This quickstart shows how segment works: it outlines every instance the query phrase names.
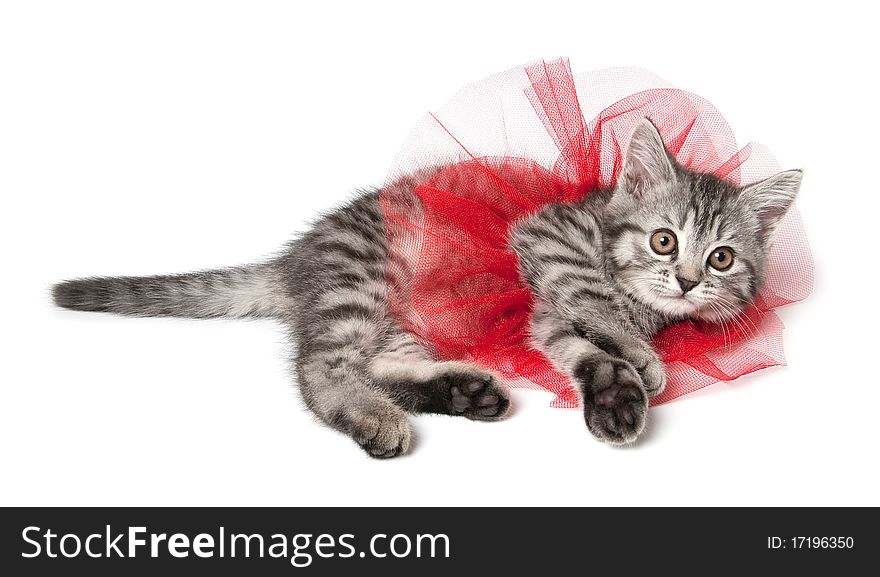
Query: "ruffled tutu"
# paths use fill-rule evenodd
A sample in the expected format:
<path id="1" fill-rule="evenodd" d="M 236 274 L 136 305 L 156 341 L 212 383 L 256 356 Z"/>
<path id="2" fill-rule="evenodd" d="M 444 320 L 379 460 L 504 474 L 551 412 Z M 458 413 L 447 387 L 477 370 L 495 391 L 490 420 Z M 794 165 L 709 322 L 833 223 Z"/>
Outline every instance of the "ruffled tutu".
<path id="1" fill-rule="evenodd" d="M 573 201 L 616 182 L 631 133 L 639 121 L 648 116 L 658 128 L 668 149 L 684 167 L 711 173 L 743 186 L 778 173 L 777 163 L 766 147 L 753 143 L 738 149 L 733 133 L 720 113 L 707 101 L 694 94 L 673 88 L 648 72 L 633 68 L 617 68 L 572 75 L 567 58 L 516 68 L 465 87 L 440 112 L 429 114 L 417 125 L 395 161 L 380 198 L 389 249 L 389 308 L 400 323 L 439 358 L 471 361 L 501 374 L 510 385 L 545 389 L 555 394 L 554 407 L 576 407 L 579 401 L 568 378 L 553 367 L 544 355 L 528 345 L 529 317 L 535 298 L 519 276 L 517 258 L 507 245 L 507 234 L 515 223 L 548 203 Z M 656 347 L 667 366 L 668 386 L 651 404 L 659 404 L 717 382 L 728 381 L 760 369 L 783 364 L 782 323 L 772 309 L 805 298 L 812 290 L 813 262 L 799 215 L 793 208 L 778 230 L 768 263 L 766 281 L 755 303 L 724 326 L 693 322 L 677 323 L 655 336 Z M 403 180 L 418 186 L 401 186 Z"/>

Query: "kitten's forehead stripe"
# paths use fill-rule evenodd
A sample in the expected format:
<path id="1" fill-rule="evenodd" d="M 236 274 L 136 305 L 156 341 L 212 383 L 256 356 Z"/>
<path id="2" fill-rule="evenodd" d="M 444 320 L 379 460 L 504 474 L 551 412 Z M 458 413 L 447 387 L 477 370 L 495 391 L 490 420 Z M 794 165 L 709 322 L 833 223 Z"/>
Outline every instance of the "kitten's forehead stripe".
<path id="1" fill-rule="evenodd" d="M 605 233 L 608 237 L 615 240 L 620 237 L 623 233 L 628 232 L 639 234 L 644 234 L 648 231 L 637 224 L 630 222 L 622 222 L 609 228 Z"/>

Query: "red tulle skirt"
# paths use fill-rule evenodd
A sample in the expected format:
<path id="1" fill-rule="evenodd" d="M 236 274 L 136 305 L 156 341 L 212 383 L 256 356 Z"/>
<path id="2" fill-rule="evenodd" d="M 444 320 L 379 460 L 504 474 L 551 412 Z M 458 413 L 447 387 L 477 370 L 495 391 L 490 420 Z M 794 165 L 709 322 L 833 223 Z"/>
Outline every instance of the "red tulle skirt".
<path id="1" fill-rule="evenodd" d="M 513 224 L 549 203 L 573 201 L 616 182 L 631 133 L 642 118 L 649 117 L 658 128 L 668 149 L 682 165 L 744 185 L 766 178 L 779 170 L 769 150 L 754 143 L 738 149 L 733 133 L 719 112 L 706 99 L 672 87 L 649 73 L 635 68 L 618 68 L 573 75 L 565 58 L 516 68 L 465 87 L 440 112 L 429 114 L 418 124 L 396 159 L 380 198 L 389 249 L 389 309 L 402 325 L 440 358 L 471 361 L 501 374 L 510 385 L 545 389 L 555 394 L 554 407 L 576 407 L 579 399 L 567 377 L 552 366 L 545 355 L 529 346 L 528 331 L 534 296 L 519 276 L 517 257 L 507 246 L 507 236 Z M 651 404 L 659 404 L 717 382 L 727 381 L 763 368 L 784 364 L 781 322 L 772 309 L 805 298 L 812 290 L 813 260 L 798 213 L 794 208 L 780 226 L 770 255 L 765 283 L 754 303 L 726 326 L 682 321 L 656 335 L 654 344 L 667 366 L 668 386 Z M 417 186 L 394 186 L 400 179 L 425 174 Z"/>

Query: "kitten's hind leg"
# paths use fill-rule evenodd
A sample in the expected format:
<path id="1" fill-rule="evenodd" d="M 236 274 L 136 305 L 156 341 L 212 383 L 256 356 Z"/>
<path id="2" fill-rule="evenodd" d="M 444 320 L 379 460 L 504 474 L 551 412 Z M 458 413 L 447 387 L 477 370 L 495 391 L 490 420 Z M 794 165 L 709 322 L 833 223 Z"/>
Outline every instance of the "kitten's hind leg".
<path id="1" fill-rule="evenodd" d="M 372 385 L 368 369 L 371 356 L 375 354 L 375 335 L 353 334 L 334 339 L 334 331 L 329 331 L 329 335 L 323 340 L 311 342 L 309 347 L 299 353 L 296 365 L 300 389 L 307 405 L 320 419 L 333 428 L 348 435 L 372 457 L 389 458 L 406 453 L 411 445 L 413 434 L 408 415 L 383 392 Z M 362 327 L 352 326 L 355 332 L 371 333 L 371 327 L 364 323 Z M 337 326 L 337 335 L 341 332 Z"/>
<path id="2" fill-rule="evenodd" d="M 434 413 L 463 416 L 473 420 L 501 420 L 509 414 L 510 406 L 509 393 L 498 377 L 490 372 L 471 364 L 453 361 L 437 361 L 432 359 L 426 350 L 409 335 L 401 332 L 393 337 L 371 363 L 371 372 L 374 384 L 386 392 L 403 409 L 416 413 Z"/>

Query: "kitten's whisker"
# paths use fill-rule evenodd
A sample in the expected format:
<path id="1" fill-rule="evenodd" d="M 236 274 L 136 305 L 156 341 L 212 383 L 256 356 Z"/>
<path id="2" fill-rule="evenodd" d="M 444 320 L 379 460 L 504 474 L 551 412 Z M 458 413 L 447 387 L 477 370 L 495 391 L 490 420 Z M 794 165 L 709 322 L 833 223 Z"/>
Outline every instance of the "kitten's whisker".
<path id="1" fill-rule="evenodd" d="M 757 328 L 752 322 L 751 326 L 744 323 L 740 314 L 732 314 L 736 311 L 729 309 L 730 305 L 725 304 L 724 301 L 719 301 L 715 303 L 731 314 L 730 318 L 739 328 L 744 334 L 746 338 L 749 338 L 757 332 Z"/>
<path id="2" fill-rule="evenodd" d="M 725 304 L 732 312 L 737 311 L 735 318 L 743 322 L 747 322 L 751 327 L 751 332 L 747 331 L 750 337 L 758 331 L 758 326 L 747 315 L 743 315 L 740 307 L 720 295 L 715 296 L 719 300 L 719 304 Z"/>
<path id="3" fill-rule="evenodd" d="M 724 343 L 726 346 L 729 342 L 727 331 L 726 324 L 723 313 L 711 302 L 706 301 L 706 305 L 718 316 L 717 324 L 721 325 Z"/>

